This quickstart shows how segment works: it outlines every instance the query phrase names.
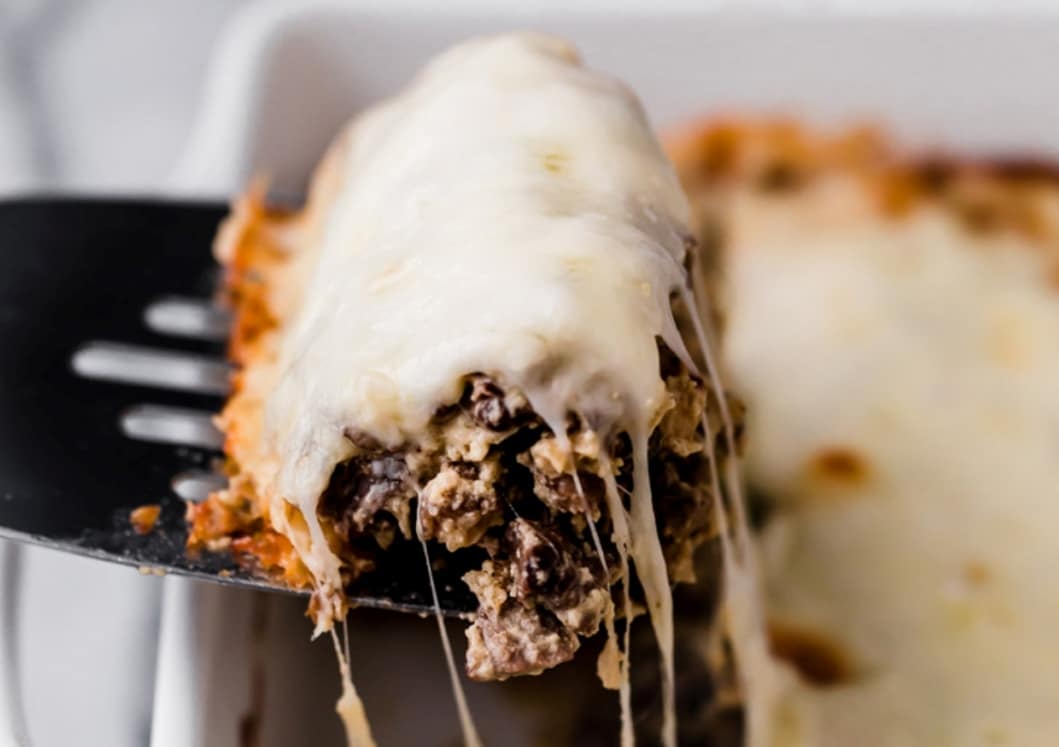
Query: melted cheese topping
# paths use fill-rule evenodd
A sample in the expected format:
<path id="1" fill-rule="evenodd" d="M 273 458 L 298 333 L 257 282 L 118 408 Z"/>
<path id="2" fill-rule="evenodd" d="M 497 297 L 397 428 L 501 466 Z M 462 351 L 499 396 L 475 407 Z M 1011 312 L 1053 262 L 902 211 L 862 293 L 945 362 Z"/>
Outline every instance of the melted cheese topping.
<path id="1" fill-rule="evenodd" d="M 315 241 L 300 244 L 298 263 L 308 267 L 299 305 L 280 349 L 279 378 L 266 406 L 265 436 L 280 460 L 276 493 L 300 508 L 309 524 L 333 467 L 350 454 L 343 428 L 358 428 L 393 446 L 422 432 L 439 404 L 458 399 L 464 375 L 483 370 L 526 392 L 534 408 L 550 422 L 561 423 L 567 411 L 579 411 L 603 424 L 648 425 L 664 396 L 654 339 L 676 336 L 667 298 L 681 282 L 687 202 L 633 95 L 616 81 L 581 67 L 569 45 L 546 36 L 516 35 L 469 42 L 435 59 L 406 92 L 357 119 L 346 134 L 338 189 L 324 195 L 327 215 Z M 314 555 L 328 552 L 314 535 Z M 322 556 L 313 572 L 328 571 Z"/>
<path id="2" fill-rule="evenodd" d="M 615 527 L 624 569 L 626 548 L 637 569 L 661 651 L 664 710 L 663 743 L 676 744 L 671 594 L 651 502 L 646 443 L 664 400 L 656 340 L 661 336 L 673 351 L 684 352 L 668 299 L 687 282 L 683 268 L 688 210 L 686 199 L 633 94 L 618 81 L 583 67 L 571 46 L 550 36 L 516 34 L 467 42 L 433 60 L 405 92 L 357 118 L 340 139 L 317 175 L 303 227 L 289 239 L 295 253 L 288 273 L 275 283 L 270 301 L 285 329 L 276 360 L 254 383 L 267 392 L 262 455 L 255 467 L 268 481 L 273 525 L 289 536 L 317 583 L 318 633 L 342 613 L 340 562 L 328 546 L 315 511 L 334 467 L 352 454 L 345 430 L 362 431 L 393 447 L 421 436 L 439 405 L 458 400 L 466 374 L 482 371 L 523 392 L 537 412 L 562 439 L 568 412 L 580 413 L 601 434 L 626 431 L 632 440 L 635 470 L 631 510 L 615 512 Z M 628 719 L 627 682 L 621 700 Z"/>
<path id="3" fill-rule="evenodd" d="M 753 480 L 779 501 L 779 513 L 762 540 L 765 576 L 772 618 L 835 642 L 849 663 L 849 678 L 824 689 L 790 687 L 775 719 L 775 744 L 826 747 L 965 747 L 999 745 L 1046 747 L 1059 743 L 1059 609 L 1055 581 L 1059 550 L 1059 302 L 1052 276 L 1056 253 L 1003 230 L 974 238 L 951 214 L 926 206 L 899 220 L 884 220 L 854 181 L 827 180 L 804 193 L 774 201 L 743 194 L 732 205 L 726 279 L 730 315 L 726 339 L 727 360 L 749 407 L 749 463 Z M 1059 197 L 1050 195 L 1052 215 L 1059 215 Z"/>

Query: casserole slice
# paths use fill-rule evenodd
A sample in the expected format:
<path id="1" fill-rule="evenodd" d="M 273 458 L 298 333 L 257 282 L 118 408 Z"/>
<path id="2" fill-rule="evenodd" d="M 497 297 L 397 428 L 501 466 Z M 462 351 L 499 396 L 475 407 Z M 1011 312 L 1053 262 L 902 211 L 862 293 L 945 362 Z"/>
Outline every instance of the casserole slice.
<path id="1" fill-rule="evenodd" d="M 234 392 L 221 417 L 232 484 L 190 512 L 193 544 L 230 548 L 294 586 L 311 586 L 317 633 L 328 631 L 347 613 L 347 591 L 392 553 L 421 541 L 430 564 L 460 555 L 475 567 L 463 577 L 479 602 L 468 632 L 466 671 L 473 680 L 492 680 L 540 672 L 572 658 L 582 639 L 604 629 L 610 638 L 599 667 L 605 684 L 621 688 L 624 713 L 629 715 L 628 667 L 615 631 L 615 615 L 630 625 L 636 605 L 647 609 L 661 654 L 665 744 L 675 744 L 671 582 L 694 580 L 692 555 L 714 532 L 718 500 L 709 473 L 734 447 L 738 414 L 709 370 L 709 351 L 696 331 L 686 268 L 690 238 L 687 200 L 634 95 L 620 82 L 582 66 L 570 45 L 550 36 L 519 34 L 469 41 L 436 58 L 403 93 L 354 119 L 319 166 L 305 209 L 287 214 L 267 208 L 256 191 L 238 201 L 216 244 L 236 318 L 231 353 L 240 368 Z"/>

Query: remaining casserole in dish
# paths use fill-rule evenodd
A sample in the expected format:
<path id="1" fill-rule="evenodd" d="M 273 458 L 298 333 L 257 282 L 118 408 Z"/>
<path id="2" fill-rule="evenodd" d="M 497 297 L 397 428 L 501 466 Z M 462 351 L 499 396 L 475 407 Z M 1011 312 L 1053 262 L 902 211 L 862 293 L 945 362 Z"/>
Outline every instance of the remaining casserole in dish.
<path id="1" fill-rule="evenodd" d="M 735 450 L 738 413 L 715 377 L 687 276 L 691 240 L 687 200 L 635 97 L 621 83 L 582 67 L 573 48 L 556 38 L 524 34 L 470 41 L 439 56 L 402 94 L 357 117 L 320 164 L 305 209 L 290 214 L 267 208 L 256 191 L 239 201 L 216 243 L 236 319 L 231 352 L 240 369 L 223 416 L 231 486 L 190 511 L 192 545 L 231 548 L 294 586 L 311 586 L 318 633 L 346 615 L 346 590 L 397 547 L 421 540 L 430 557 L 468 553 L 478 567 L 464 577 L 480 605 L 468 634 L 467 673 L 481 681 L 539 672 L 571 658 L 583 638 L 605 629 L 610 640 L 599 663 L 604 683 L 620 689 L 628 716 L 628 665 L 613 622 L 623 618 L 626 640 L 635 605 L 645 606 L 657 637 L 662 664 L 663 742 L 675 744 L 671 581 L 693 581 L 692 553 L 717 531 L 717 461 Z"/>
<path id="2" fill-rule="evenodd" d="M 795 682 L 776 666 L 761 667 L 751 678 L 755 687 L 777 691 L 771 745 L 839 746 L 1059 745 L 1059 650 L 1053 640 L 1059 621 L 1054 575 L 1059 547 L 1059 172 L 1045 164 L 944 158 L 910 158 L 870 129 L 821 134 L 787 122 L 712 122 L 673 139 L 671 149 L 691 198 L 703 247 L 715 260 L 710 278 L 723 313 L 723 348 L 735 388 L 748 404 L 748 479 L 767 501 L 760 551 L 775 653 L 797 665 L 802 681 Z"/>

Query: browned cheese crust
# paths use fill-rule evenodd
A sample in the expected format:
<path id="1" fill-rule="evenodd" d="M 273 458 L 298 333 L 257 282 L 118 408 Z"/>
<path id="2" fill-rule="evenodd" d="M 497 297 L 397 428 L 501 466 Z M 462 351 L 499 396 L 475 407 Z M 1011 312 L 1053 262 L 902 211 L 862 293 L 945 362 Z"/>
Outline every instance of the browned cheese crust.
<path id="1" fill-rule="evenodd" d="M 786 118 L 730 119 L 719 118 L 693 124 L 667 137 L 665 145 L 690 198 L 699 250 L 706 265 L 716 271 L 724 246 L 729 245 L 734 224 L 785 220 L 785 211 L 798 211 L 800 228 L 813 219 L 832 224 L 837 221 L 901 220 L 920 208 L 940 208 L 957 217 L 972 236 L 1016 232 L 1052 252 L 1059 248 L 1059 216 L 1055 208 L 1055 191 L 1059 183 L 1059 169 L 1053 160 L 1028 158 L 970 158 L 939 151 L 909 152 L 888 139 L 880 128 L 864 124 L 830 131 L 811 128 Z M 1059 261 L 1053 279 L 1059 288 Z M 714 308 L 725 308 L 722 296 Z"/>

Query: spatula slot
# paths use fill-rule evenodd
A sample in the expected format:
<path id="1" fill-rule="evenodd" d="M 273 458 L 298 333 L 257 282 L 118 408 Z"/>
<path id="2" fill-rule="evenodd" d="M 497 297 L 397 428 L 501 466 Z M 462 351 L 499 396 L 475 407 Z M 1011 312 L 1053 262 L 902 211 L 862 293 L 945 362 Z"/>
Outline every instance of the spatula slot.
<path id="1" fill-rule="evenodd" d="M 169 296 L 153 301 L 144 311 L 144 323 L 153 331 L 163 334 L 218 342 L 227 339 L 231 323 L 231 316 L 226 310 L 206 300 L 186 297 Z"/>
<path id="2" fill-rule="evenodd" d="M 144 404 L 129 408 L 120 415 L 119 422 L 123 433 L 130 438 L 157 443 L 164 443 L 212 449 L 219 449 L 223 443 L 223 436 L 214 425 L 211 413 L 179 408 L 148 404 Z"/>
<path id="3" fill-rule="evenodd" d="M 208 497 L 210 493 L 223 489 L 227 486 L 227 478 L 221 474 L 204 470 L 187 470 L 172 477 L 171 486 L 174 492 L 183 500 L 195 502 L 201 501 Z"/>
<path id="4" fill-rule="evenodd" d="M 85 344 L 74 353 L 71 361 L 74 372 L 86 378 L 208 394 L 223 395 L 228 392 L 232 368 L 227 362 L 185 353 L 132 346 L 113 342 L 93 341 Z"/>

